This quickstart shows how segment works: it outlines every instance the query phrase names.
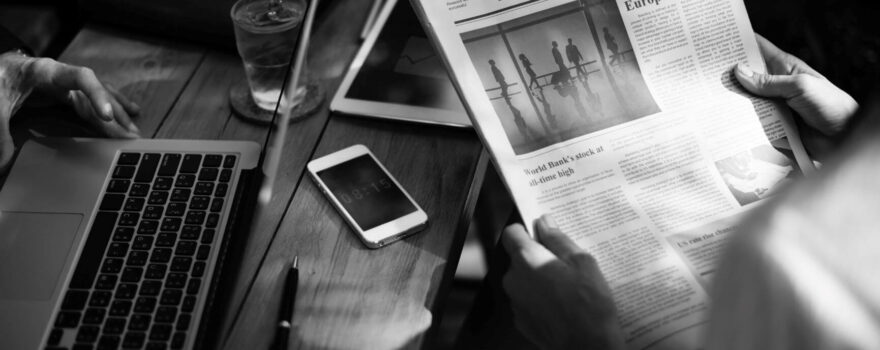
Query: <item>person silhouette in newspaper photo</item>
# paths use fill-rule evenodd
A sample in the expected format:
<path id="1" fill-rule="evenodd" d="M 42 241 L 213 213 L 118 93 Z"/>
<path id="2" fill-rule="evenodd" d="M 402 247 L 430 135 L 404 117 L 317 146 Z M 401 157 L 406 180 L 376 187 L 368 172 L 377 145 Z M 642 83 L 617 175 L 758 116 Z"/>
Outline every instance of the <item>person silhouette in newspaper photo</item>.
<path id="1" fill-rule="evenodd" d="M 505 98 L 508 96 L 508 84 L 507 84 L 504 76 L 501 71 L 497 67 L 495 61 L 490 59 L 488 62 L 490 63 L 492 73 L 496 81 L 499 85 L 501 90 L 501 96 Z"/>
<path id="2" fill-rule="evenodd" d="M 830 280 L 830 285 L 819 284 L 820 278 L 806 288 L 785 288 L 767 283 L 783 284 L 791 279 L 772 274 L 785 272 L 787 267 L 796 274 L 801 264 L 818 264 L 835 272 L 860 258 L 873 258 L 874 265 L 867 272 L 876 271 L 877 254 L 839 254 L 819 248 L 795 256 L 802 260 L 782 259 L 759 238 L 769 236 L 798 248 L 812 242 L 826 243 L 841 232 L 822 232 L 835 226 L 805 225 L 791 220 L 808 220 L 822 215 L 811 215 L 815 210 L 829 217 L 841 215 L 832 208 L 842 202 L 829 202 L 809 192 L 827 188 L 847 188 L 850 195 L 859 195 L 865 180 L 845 183 L 845 179 L 821 174 L 806 180 L 816 182 L 795 184 L 789 192 L 780 195 L 761 212 L 772 212 L 781 207 L 787 215 L 771 217 L 782 222 L 742 227 L 732 241 L 745 237 L 759 237 L 750 244 L 730 244 L 717 272 L 707 342 L 711 349 L 751 349 L 766 348 L 765 344 L 788 344 L 787 348 L 814 349 L 829 348 L 829 340 L 852 340 L 865 333 L 830 334 L 826 324 L 797 318 L 808 314 L 805 304 L 795 302 L 811 295 L 821 297 L 847 295 L 859 306 L 858 294 L 835 294 L 830 292 L 848 288 L 847 271 Z M 511 260 L 510 268 L 504 276 L 503 287 L 510 300 L 517 329 L 538 346 L 545 349 L 624 349 L 625 345 L 612 292 L 595 259 L 561 231 L 551 215 L 545 215 L 534 223 L 535 238 L 530 237 L 522 224 L 509 225 L 502 234 L 502 243 Z M 784 52 L 762 37 L 756 36 L 769 73 L 761 75 L 741 64 L 732 72 L 746 91 L 759 96 L 784 100 L 817 136 L 815 141 L 827 142 L 840 136 L 859 107 L 855 100 L 799 59 Z M 867 318 L 873 317 L 873 338 L 880 338 L 876 328 L 878 307 L 866 308 Z M 860 239 L 848 239 L 836 245 L 849 245 L 849 251 L 859 246 Z M 877 212 L 880 202 L 878 197 L 874 206 L 861 212 Z M 814 234 L 808 241 L 798 235 L 803 230 Z M 762 263 L 778 266 L 783 270 L 754 266 Z M 869 231 L 880 223 L 875 221 L 870 225 L 862 225 Z M 876 215 L 861 215 L 863 220 L 870 220 Z M 868 294 L 877 302 L 877 290 Z M 804 139 L 808 146 L 820 144 Z M 862 240 L 879 235 L 869 233 Z M 813 342 L 805 342 L 800 339 L 820 339 Z M 862 315 L 855 311 L 844 316 Z M 798 322 L 785 322 L 787 316 Z M 880 125 L 875 125 L 875 131 L 880 131 Z M 872 276 L 864 281 L 876 281 Z M 846 346 L 838 348 L 866 348 Z"/>
<path id="3" fill-rule="evenodd" d="M 130 118 L 139 114 L 140 108 L 117 90 L 108 84 L 102 83 L 91 69 L 59 62 L 49 58 L 32 57 L 29 50 L 16 37 L 0 26 L 0 176 L 8 171 L 15 149 L 9 122 L 29 96 L 33 94 L 40 94 L 68 104 L 73 107 L 79 117 L 87 121 L 107 136 L 122 138 L 138 138 L 139 131 Z"/>
<path id="4" fill-rule="evenodd" d="M 577 46 L 573 44 L 573 41 L 570 37 L 568 40 L 568 44 L 566 47 L 566 55 L 570 63 L 572 63 L 576 69 L 577 77 L 582 80 L 586 78 L 586 72 L 583 67 L 580 63 L 583 59 L 583 57 Z"/>
<path id="5" fill-rule="evenodd" d="M 608 27 L 603 27 L 604 37 L 605 42 L 606 40 L 606 46 L 611 53 L 611 61 L 607 64 L 612 65 L 619 62 L 619 48 L 616 42 L 616 38 L 610 33 Z"/>
<path id="6" fill-rule="evenodd" d="M 530 78 L 530 81 L 528 85 L 528 89 L 532 89 L 532 86 L 535 85 L 540 89 L 541 87 L 537 80 L 537 76 L 532 68 L 532 64 L 528 58 L 521 52 L 518 57 L 519 58 L 524 69 Z"/>

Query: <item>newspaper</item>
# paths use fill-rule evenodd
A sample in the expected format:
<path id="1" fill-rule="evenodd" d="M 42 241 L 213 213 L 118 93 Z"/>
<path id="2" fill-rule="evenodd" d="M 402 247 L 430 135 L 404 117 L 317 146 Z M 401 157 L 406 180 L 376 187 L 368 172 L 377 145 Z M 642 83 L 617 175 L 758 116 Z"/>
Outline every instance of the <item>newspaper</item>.
<path id="1" fill-rule="evenodd" d="M 441 56 L 479 134 L 490 153 L 526 224 L 549 212 L 575 242 L 595 256 L 610 285 L 619 313 L 620 322 L 628 348 L 699 348 L 699 335 L 707 319 L 707 289 L 719 252 L 740 218 L 792 179 L 813 170 L 786 109 L 778 103 L 748 95 L 737 83 L 730 70 L 741 62 L 758 73 L 766 70 L 742 0 L 484 0 L 411 0 Z"/>

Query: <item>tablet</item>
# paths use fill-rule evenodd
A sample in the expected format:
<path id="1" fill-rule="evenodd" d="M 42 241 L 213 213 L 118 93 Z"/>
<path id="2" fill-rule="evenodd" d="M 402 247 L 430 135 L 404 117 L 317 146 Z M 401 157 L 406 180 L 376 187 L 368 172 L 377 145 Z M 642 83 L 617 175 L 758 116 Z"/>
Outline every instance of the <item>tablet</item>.
<path id="1" fill-rule="evenodd" d="M 441 60 L 435 52 L 408 1 L 388 0 L 384 6 L 376 22 L 347 72 L 330 105 L 332 111 L 354 115 L 462 127 L 471 127 L 471 123 Z"/>

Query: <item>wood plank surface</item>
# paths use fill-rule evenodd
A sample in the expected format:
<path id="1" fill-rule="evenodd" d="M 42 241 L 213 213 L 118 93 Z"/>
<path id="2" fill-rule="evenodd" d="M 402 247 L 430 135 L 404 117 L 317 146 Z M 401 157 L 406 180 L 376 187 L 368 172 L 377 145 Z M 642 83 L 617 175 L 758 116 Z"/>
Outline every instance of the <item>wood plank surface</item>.
<path id="1" fill-rule="evenodd" d="M 271 342 L 279 306 L 285 268 L 295 254 L 299 256 L 301 271 L 292 336 L 293 348 L 391 349 L 420 347 L 434 320 L 441 283 L 450 278 L 455 266 L 464 236 L 460 223 L 469 219 L 463 211 L 482 147 L 472 131 L 438 127 L 333 116 L 315 155 L 319 157 L 357 143 L 365 144 L 423 207 L 429 215 L 430 226 L 420 233 L 380 249 L 368 249 L 358 239 L 311 180 L 301 182 L 234 328 L 225 349 L 267 348 Z"/>
<path id="2" fill-rule="evenodd" d="M 178 43 L 171 39 L 161 39 L 101 26 L 89 25 L 82 29 L 60 57 L 59 61 L 92 68 L 101 80 L 112 85 L 141 106 L 142 110 L 140 117 L 134 120 L 140 129 L 143 137 L 152 137 L 177 100 L 203 58 L 205 50 L 192 46 Z"/>

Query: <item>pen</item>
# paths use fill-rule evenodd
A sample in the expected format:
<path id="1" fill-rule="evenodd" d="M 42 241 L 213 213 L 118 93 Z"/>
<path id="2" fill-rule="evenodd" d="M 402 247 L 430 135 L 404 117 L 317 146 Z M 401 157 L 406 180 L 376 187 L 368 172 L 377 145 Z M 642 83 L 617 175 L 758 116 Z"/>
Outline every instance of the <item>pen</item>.
<path id="1" fill-rule="evenodd" d="M 276 331 L 274 345 L 273 349 L 278 350 L 282 350 L 287 349 L 288 342 L 294 311 L 294 304 L 298 287 L 298 256 L 295 256 L 293 262 L 290 266 L 285 280 L 285 284 L 282 297 L 282 303 L 279 315 L 279 321 L 276 327 Z"/>

